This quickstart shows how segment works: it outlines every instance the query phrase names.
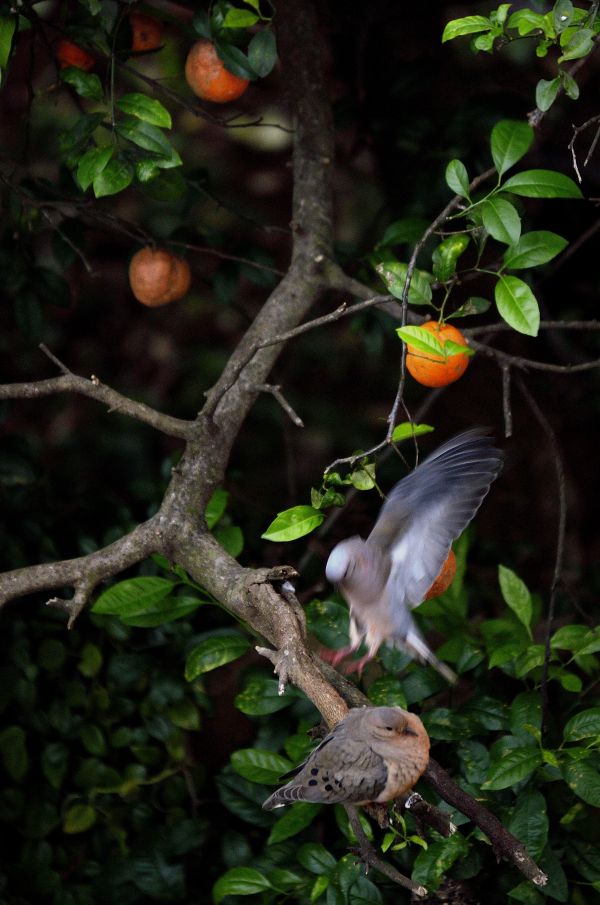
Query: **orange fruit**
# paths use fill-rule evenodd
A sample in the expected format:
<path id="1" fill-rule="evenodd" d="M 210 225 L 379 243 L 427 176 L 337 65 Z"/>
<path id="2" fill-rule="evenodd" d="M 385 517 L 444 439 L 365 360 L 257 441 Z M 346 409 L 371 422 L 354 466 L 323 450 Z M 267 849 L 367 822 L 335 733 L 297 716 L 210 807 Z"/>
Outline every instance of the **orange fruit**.
<path id="1" fill-rule="evenodd" d="M 427 593 L 425 599 L 430 599 L 438 596 L 448 589 L 454 578 L 456 573 L 456 558 L 452 549 L 451 549 L 444 563 L 440 572 Z"/>
<path id="2" fill-rule="evenodd" d="M 165 249 L 157 249 L 150 247 L 141 248 L 132 258 L 129 267 L 129 280 L 132 291 L 137 300 L 149 307 L 158 307 L 182 298 L 189 291 L 191 280 L 191 274 L 188 262 Z"/>
<path id="3" fill-rule="evenodd" d="M 213 44 L 207 40 L 201 40 L 192 46 L 187 57 L 185 67 L 185 75 L 188 85 L 198 97 L 218 103 L 226 103 L 240 97 L 246 90 L 249 84 L 249 80 L 237 76 L 228 71 L 219 57 Z"/>
<path id="4" fill-rule="evenodd" d="M 425 386 L 432 387 L 438 387 L 445 386 L 459 379 L 465 371 L 469 363 L 469 356 L 461 353 L 449 355 L 446 359 L 439 355 L 422 352 L 407 344 L 406 367 L 415 380 Z M 421 325 L 421 329 L 433 333 L 443 347 L 448 340 L 460 345 L 467 346 L 467 341 L 461 332 L 455 327 L 446 323 L 441 324 L 436 321 L 429 321 Z"/>
<path id="5" fill-rule="evenodd" d="M 156 18 L 149 16 L 137 11 L 132 11 L 129 16 L 129 20 L 132 33 L 132 42 L 131 49 L 138 52 L 145 51 L 150 51 L 158 49 L 162 43 L 162 25 Z"/>
<path id="6" fill-rule="evenodd" d="M 95 60 L 88 52 L 74 43 L 66 39 L 60 39 L 55 46 L 55 55 L 61 68 L 73 66 L 84 71 L 90 71 L 95 66 Z"/>

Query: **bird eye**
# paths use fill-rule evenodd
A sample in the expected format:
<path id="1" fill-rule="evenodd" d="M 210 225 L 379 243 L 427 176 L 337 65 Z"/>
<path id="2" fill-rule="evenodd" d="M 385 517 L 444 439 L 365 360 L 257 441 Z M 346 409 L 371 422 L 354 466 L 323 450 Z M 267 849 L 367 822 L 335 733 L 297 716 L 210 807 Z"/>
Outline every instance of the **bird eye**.
<path id="1" fill-rule="evenodd" d="M 394 727 L 390 726 L 387 726 L 384 728 L 388 731 L 394 731 Z"/>

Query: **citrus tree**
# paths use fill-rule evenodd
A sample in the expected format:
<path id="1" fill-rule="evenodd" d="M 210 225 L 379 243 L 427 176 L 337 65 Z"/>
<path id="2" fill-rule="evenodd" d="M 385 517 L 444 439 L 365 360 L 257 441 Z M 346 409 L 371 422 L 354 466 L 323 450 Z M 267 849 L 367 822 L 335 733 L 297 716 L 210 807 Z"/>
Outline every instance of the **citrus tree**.
<path id="1" fill-rule="evenodd" d="M 438 900 L 590 903 L 598 898 L 600 863 L 594 809 L 600 805 L 598 677 L 594 519 L 583 511 L 597 479 L 592 459 L 598 361 L 593 256 L 598 122 L 593 89 L 600 21 L 596 2 L 480 5 L 461 19 L 451 5 L 368 5 L 218 0 L 209 4 L 58 0 L 0 6 L 0 99 L 5 130 L 0 175 L 4 215 L 0 259 L 4 290 L 1 485 L 3 538 L 0 600 L 4 606 L 0 816 L 7 829 L 1 896 L 6 903 L 179 902 L 292 901 L 337 903 Z M 348 642 L 348 607 L 323 578 L 324 562 L 335 540 L 369 531 L 383 495 L 431 443 L 479 423 L 506 439 L 507 465 L 475 523 L 454 544 L 454 577 L 415 613 L 437 655 L 460 676 L 456 688 L 400 650 L 383 646 L 361 677 L 349 679 L 323 661 Z M 408 806 L 360 810 L 303 802 L 272 814 L 261 809 L 276 783 L 314 748 L 320 720 L 330 726 L 364 703 L 397 705 L 419 713 L 432 741 L 432 758 Z"/>

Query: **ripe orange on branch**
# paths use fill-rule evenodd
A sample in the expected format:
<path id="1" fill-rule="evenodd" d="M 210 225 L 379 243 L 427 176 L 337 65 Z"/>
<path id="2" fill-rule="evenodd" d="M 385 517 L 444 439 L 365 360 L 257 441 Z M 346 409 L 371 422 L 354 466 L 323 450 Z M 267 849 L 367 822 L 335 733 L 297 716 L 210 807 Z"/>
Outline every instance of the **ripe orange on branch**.
<path id="1" fill-rule="evenodd" d="M 141 249 L 132 257 L 129 268 L 129 280 L 132 291 L 137 300 L 149 307 L 158 307 L 182 298 L 189 290 L 191 282 L 191 274 L 188 262 L 165 249 L 156 249 L 149 246 Z"/>
<path id="2" fill-rule="evenodd" d="M 157 50 L 162 45 L 162 25 L 156 18 L 137 11 L 134 11 L 129 14 L 129 19 L 132 35 L 132 41 L 131 50 L 138 52 Z"/>
<path id="3" fill-rule="evenodd" d="M 432 387 L 438 387 L 445 386 L 459 379 L 465 371 L 469 362 L 469 355 L 460 353 L 445 356 L 419 350 L 407 343 L 406 368 L 416 381 L 425 386 Z M 469 345 L 462 333 L 452 325 L 435 321 L 429 321 L 421 325 L 421 329 L 433 334 L 443 348 L 448 340 L 464 347 Z"/>
<path id="4" fill-rule="evenodd" d="M 430 599 L 438 596 L 448 589 L 454 578 L 456 573 L 456 558 L 452 548 L 445 561 L 439 574 L 427 593 L 425 599 Z"/>
<path id="5" fill-rule="evenodd" d="M 72 66 L 87 72 L 94 68 L 95 62 L 94 58 L 85 50 L 74 43 L 66 39 L 61 39 L 56 44 L 54 50 L 55 56 L 61 68 L 64 68 Z"/>
<path id="6" fill-rule="evenodd" d="M 209 40 L 201 40 L 192 46 L 187 57 L 185 67 L 185 75 L 188 85 L 198 97 L 218 103 L 226 103 L 240 97 L 246 91 L 250 80 L 239 77 L 228 71 L 217 53 L 215 46 Z"/>

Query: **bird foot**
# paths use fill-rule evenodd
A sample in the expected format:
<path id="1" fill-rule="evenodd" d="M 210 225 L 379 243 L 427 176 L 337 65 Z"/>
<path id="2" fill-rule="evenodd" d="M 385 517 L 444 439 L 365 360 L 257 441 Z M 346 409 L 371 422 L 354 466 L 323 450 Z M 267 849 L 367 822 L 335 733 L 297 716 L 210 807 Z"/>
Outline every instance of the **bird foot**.
<path id="1" fill-rule="evenodd" d="M 348 657 L 356 652 L 356 647 L 350 645 L 340 649 L 334 650 L 322 647 L 319 651 L 319 655 L 321 659 L 335 667 L 344 661 L 341 671 L 346 675 L 350 675 L 356 673 L 361 676 L 366 663 L 373 659 L 373 655 L 369 653 L 359 659 L 353 660 L 347 660 Z"/>

